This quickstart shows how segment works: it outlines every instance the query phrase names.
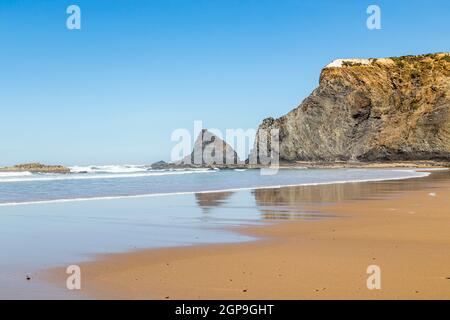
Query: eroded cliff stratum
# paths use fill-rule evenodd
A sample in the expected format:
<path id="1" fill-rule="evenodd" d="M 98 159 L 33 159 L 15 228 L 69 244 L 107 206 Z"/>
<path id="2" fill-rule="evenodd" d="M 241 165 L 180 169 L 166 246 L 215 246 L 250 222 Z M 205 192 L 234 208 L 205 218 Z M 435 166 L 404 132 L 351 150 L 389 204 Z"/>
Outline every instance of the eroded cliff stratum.
<path id="1" fill-rule="evenodd" d="M 321 71 L 319 87 L 296 108 L 284 116 L 278 119 L 269 118 L 264 120 L 259 129 L 279 129 L 280 139 L 280 158 L 286 160 L 321 161 L 355 160 L 366 161 L 405 160 L 450 160 L 450 54 L 445 53 L 417 56 L 408 56 L 396 58 L 336 60 Z"/>

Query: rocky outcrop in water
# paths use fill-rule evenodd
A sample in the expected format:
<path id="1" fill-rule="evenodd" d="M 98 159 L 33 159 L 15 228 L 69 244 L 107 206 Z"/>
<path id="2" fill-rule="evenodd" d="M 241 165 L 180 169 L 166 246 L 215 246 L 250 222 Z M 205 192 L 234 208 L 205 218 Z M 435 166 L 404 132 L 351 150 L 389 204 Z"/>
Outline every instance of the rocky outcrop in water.
<path id="1" fill-rule="evenodd" d="M 29 171 L 27 172 L 42 173 L 69 173 L 70 169 L 66 167 L 58 165 L 45 165 L 38 163 L 31 163 L 27 164 L 21 164 L 10 167 L 8 167 L 0 168 L 0 172 L 24 172 Z"/>
<path id="2" fill-rule="evenodd" d="M 166 162 L 161 160 L 161 161 L 156 162 L 152 164 L 151 165 L 151 169 L 157 169 L 155 170 L 161 169 L 165 169 L 167 168 L 169 164 Z"/>
<path id="3" fill-rule="evenodd" d="M 225 169 L 229 168 L 232 169 L 245 167 L 245 164 L 241 161 L 233 148 L 227 143 L 219 137 L 206 129 L 203 129 L 195 141 L 193 149 L 191 153 L 180 161 L 169 163 L 163 161 L 159 161 L 151 165 L 152 169 L 169 169 L 192 168 L 220 168 Z"/>
<path id="4" fill-rule="evenodd" d="M 343 161 L 446 160 L 450 160 L 450 55 L 446 53 L 417 56 L 408 56 L 397 58 L 336 60 L 321 71 L 319 87 L 295 109 L 279 119 L 267 118 L 260 125 L 259 130 L 279 129 L 279 155 L 282 160 L 319 161 Z M 258 138 L 254 149 L 258 150 Z"/>
<path id="5" fill-rule="evenodd" d="M 241 162 L 237 154 L 231 146 L 216 135 L 204 128 L 200 133 L 195 142 L 193 150 L 191 154 L 182 160 L 182 164 L 189 164 L 205 166 L 206 165 L 233 165 L 238 164 Z"/>

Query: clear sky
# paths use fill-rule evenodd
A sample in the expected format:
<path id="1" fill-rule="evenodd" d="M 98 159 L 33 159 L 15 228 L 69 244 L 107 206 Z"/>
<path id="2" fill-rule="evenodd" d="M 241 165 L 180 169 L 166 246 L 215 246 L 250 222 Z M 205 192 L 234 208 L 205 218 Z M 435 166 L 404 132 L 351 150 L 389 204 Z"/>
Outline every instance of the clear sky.
<path id="1" fill-rule="evenodd" d="M 205 127 L 226 128 L 256 128 L 263 118 L 281 116 L 297 106 L 317 85 L 321 68 L 335 58 L 364 57 L 378 57 L 450 51 L 450 1 L 446 0 L 333 0 L 108 0 L 0 0 L 0 165 L 35 161 L 67 165 L 128 163 L 145 164 L 162 159 L 169 160 L 173 143 L 170 139 L 171 132 L 178 128 L 192 129 L 194 120 L 202 120 Z M 371 4 L 379 4 L 382 14 L 382 30 L 370 30 L 366 28 L 367 8 Z M 66 7 L 76 3 L 81 9 L 81 30 L 67 30 L 66 25 Z"/>

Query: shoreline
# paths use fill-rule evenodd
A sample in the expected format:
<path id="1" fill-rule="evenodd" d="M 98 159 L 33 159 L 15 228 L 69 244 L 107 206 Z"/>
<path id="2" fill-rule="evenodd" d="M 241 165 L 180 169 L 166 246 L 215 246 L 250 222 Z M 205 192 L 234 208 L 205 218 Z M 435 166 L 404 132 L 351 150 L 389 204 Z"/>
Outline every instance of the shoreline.
<path id="1" fill-rule="evenodd" d="M 429 160 L 407 161 L 400 160 L 396 161 L 374 161 L 370 162 L 348 161 L 336 161 L 332 162 L 320 161 L 302 161 L 298 160 L 290 161 L 283 160 L 276 164 L 275 168 L 280 170 L 287 169 L 340 169 L 344 168 L 371 169 L 410 168 L 414 169 L 439 168 L 450 168 L 450 162 L 445 160 Z M 184 164 L 168 163 L 161 161 L 165 164 L 154 164 L 156 170 L 178 170 L 201 169 L 239 170 L 271 169 L 271 166 L 267 166 L 256 164 L 248 164 L 244 163 L 240 164 L 222 164 L 202 165 Z"/>
<path id="2" fill-rule="evenodd" d="M 0 207 L 28 205 L 60 203 L 65 203 L 85 201 L 111 200 L 128 199 L 133 199 L 157 197 L 174 196 L 180 195 L 201 194 L 245 191 L 271 189 L 276 189 L 294 187 L 302 187 L 328 185 L 351 183 L 358 183 L 402 180 L 420 178 L 416 176 L 412 176 L 410 177 L 376 178 L 372 179 L 348 180 L 324 182 L 316 182 L 281 185 L 274 185 L 255 187 L 248 187 L 224 189 L 200 191 L 192 191 L 160 193 L 141 194 L 133 195 L 101 196 L 97 197 L 72 198 L 48 200 L 41 200 L 22 202 L 18 202 L 0 203 Z M 393 169 L 398 168 L 398 170 L 412 170 L 416 172 L 422 172 L 445 171 L 449 170 L 449 168 L 439 166 L 432 168 L 426 167 L 422 168 L 418 167 L 413 168 L 411 167 L 363 167 L 359 168 L 353 167 L 349 167 L 346 169 Z M 300 167 L 286 167 L 282 169 L 304 169 Z M 336 167 L 317 168 L 312 169 L 340 169 Z M 251 170 L 259 170 L 257 169 L 248 169 Z"/>
<path id="3" fill-rule="evenodd" d="M 450 270 L 446 271 L 444 266 L 450 264 L 450 254 L 446 254 L 450 241 L 447 236 L 450 230 L 445 223 L 449 209 L 450 189 L 449 175 L 445 173 L 445 181 L 433 182 L 416 190 L 399 191 L 400 194 L 388 194 L 379 199 L 346 201 L 319 208 L 323 212 L 338 217 L 334 219 L 323 219 L 308 221 L 292 221 L 266 224 L 262 226 L 240 227 L 233 229 L 244 234 L 257 237 L 257 241 L 246 243 L 201 245 L 189 247 L 141 250 L 134 252 L 101 255 L 94 261 L 81 264 L 83 272 L 84 295 L 89 298 L 136 299 L 393 299 L 407 298 L 412 299 L 450 298 Z M 370 291 L 365 286 L 367 265 L 379 263 L 383 273 L 383 290 Z M 48 277 L 52 283 L 60 283 L 65 275 L 60 268 L 49 270 Z M 405 278 L 412 279 L 411 283 L 395 280 Z M 437 195 L 431 196 L 430 189 Z"/>
<path id="4" fill-rule="evenodd" d="M 332 162 L 322 161 L 302 161 L 298 160 L 292 161 L 288 161 L 282 160 L 275 166 L 279 169 L 283 169 L 306 168 L 310 169 L 343 168 L 431 168 L 435 167 L 450 168 L 450 162 L 445 160 L 427 160 L 409 161 L 405 160 L 393 161 L 373 161 L 369 162 L 351 161 L 336 161 Z M 130 165 L 137 166 L 147 167 L 152 170 L 173 170 L 206 169 L 237 170 L 235 169 L 270 169 L 270 166 L 248 164 L 244 163 L 240 164 L 204 165 L 196 165 L 169 163 L 164 162 L 164 165 L 159 165 L 153 164 L 155 167 L 151 165 Z M 71 172 L 71 166 L 57 165 L 48 165 L 37 163 L 30 163 L 28 164 L 19 164 L 11 166 L 0 167 L 0 173 L 21 173 L 25 172 L 34 173 L 50 173 L 69 174 L 73 173 L 86 174 L 90 172 Z"/>

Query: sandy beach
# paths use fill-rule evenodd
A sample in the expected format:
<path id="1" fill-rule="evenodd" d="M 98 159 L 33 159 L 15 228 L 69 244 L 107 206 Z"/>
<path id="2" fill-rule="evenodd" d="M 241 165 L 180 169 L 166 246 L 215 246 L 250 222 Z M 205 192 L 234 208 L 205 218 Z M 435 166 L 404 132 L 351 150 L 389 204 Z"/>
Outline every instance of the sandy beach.
<path id="1" fill-rule="evenodd" d="M 450 299 L 450 223 L 450 173 L 445 171 L 432 173 L 431 177 L 390 182 L 345 184 L 338 188 L 329 186 L 302 188 L 287 188 L 261 195 L 260 199 L 274 197 L 286 203 L 289 199 L 285 195 L 301 195 L 301 201 L 309 197 L 311 212 L 322 212 L 329 217 L 324 219 L 298 220 L 281 221 L 261 226 L 240 228 L 239 232 L 258 237 L 258 241 L 247 243 L 150 250 L 100 256 L 98 260 L 81 265 L 83 276 L 83 294 L 89 298 L 135 299 Z M 379 266 L 381 271 L 381 290 L 368 290 L 366 283 L 368 277 L 367 268 L 371 265 Z M 62 267 L 50 271 L 52 282 L 61 284 L 66 275 Z M 314 201 L 332 195 L 333 205 L 324 205 Z"/>

